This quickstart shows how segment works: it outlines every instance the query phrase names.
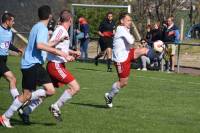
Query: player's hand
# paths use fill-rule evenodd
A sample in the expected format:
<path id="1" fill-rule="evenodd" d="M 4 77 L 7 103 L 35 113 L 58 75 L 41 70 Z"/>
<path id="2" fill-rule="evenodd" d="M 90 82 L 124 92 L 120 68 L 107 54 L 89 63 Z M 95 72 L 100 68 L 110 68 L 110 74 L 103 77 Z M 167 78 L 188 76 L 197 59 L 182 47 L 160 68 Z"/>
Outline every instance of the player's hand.
<path id="1" fill-rule="evenodd" d="M 168 31 L 168 36 L 172 36 L 176 34 L 175 33 L 174 31 L 170 31 L 169 33 Z"/>
<path id="2" fill-rule="evenodd" d="M 76 57 L 74 58 L 79 58 L 81 54 L 81 52 L 79 51 L 75 51 L 74 56 Z"/>
<path id="3" fill-rule="evenodd" d="M 66 59 L 66 60 L 70 62 L 75 60 L 76 59 L 72 56 L 68 55 Z"/>
<path id="4" fill-rule="evenodd" d="M 18 51 L 19 49 L 18 53 L 20 56 L 23 55 L 24 52 L 23 49 L 19 48 Z"/>

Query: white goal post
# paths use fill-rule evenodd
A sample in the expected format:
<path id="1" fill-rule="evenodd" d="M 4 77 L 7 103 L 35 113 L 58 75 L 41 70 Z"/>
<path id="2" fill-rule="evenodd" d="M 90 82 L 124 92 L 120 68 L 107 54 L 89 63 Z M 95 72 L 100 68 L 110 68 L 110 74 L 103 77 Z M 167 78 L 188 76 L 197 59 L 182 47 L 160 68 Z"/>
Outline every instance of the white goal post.
<path id="1" fill-rule="evenodd" d="M 75 13 L 75 7 L 89 7 L 104 8 L 118 8 L 127 9 L 127 12 L 130 13 L 131 13 L 131 5 L 126 5 L 128 6 L 122 5 L 99 5 L 85 4 L 72 4 L 71 7 L 71 12 L 74 17 Z M 74 27 L 72 23 L 70 30 L 70 37 L 71 45 L 72 47 L 73 34 L 74 28 L 73 30 Z"/>

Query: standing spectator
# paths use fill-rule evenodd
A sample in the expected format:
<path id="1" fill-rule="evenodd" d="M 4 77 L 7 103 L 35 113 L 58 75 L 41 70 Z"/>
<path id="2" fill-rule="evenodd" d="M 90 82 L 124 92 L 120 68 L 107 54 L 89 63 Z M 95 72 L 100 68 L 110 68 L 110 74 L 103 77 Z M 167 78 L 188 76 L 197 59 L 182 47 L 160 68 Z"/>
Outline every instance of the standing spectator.
<path id="1" fill-rule="evenodd" d="M 80 17 L 78 21 L 79 21 L 80 26 L 80 30 L 77 30 L 78 35 L 75 37 L 80 40 L 80 45 L 81 59 L 87 59 L 88 57 L 88 52 L 89 36 L 89 25 L 87 21 L 84 17 Z"/>
<path id="2" fill-rule="evenodd" d="M 152 35 L 151 31 L 152 29 L 151 25 L 147 25 L 147 29 L 146 38 L 148 45 L 152 47 Z"/>
<path id="3" fill-rule="evenodd" d="M 9 83 L 10 92 L 14 100 L 19 94 L 19 93 L 16 87 L 16 79 L 14 74 L 9 69 L 6 63 L 7 63 L 7 57 L 9 54 L 9 49 L 16 52 L 21 53 L 22 53 L 22 51 L 14 46 L 12 43 L 13 34 L 11 30 L 12 27 L 14 23 L 14 15 L 13 15 L 10 13 L 5 13 L 2 15 L 1 22 L 2 22 L 0 28 L 0 77 L 3 76 Z"/>
<path id="4" fill-rule="evenodd" d="M 168 48 L 170 52 L 171 50 L 170 55 L 170 71 L 174 72 L 172 71 L 174 71 L 175 61 L 176 45 L 177 42 L 178 44 L 180 37 L 180 35 L 178 27 L 174 24 L 174 19 L 173 17 L 169 17 L 167 20 L 167 28 L 164 29 L 163 34 L 164 35 L 163 40 L 164 42 L 168 43 Z M 167 64 L 167 70 L 168 68 L 168 62 Z"/>
<path id="5" fill-rule="evenodd" d="M 104 55 L 106 52 L 107 56 L 107 71 L 110 72 L 112 71 L 111 62 L 112 55 L 113 41 L 113 36 L 115 32 L 115 22 L 113 20 L 113 14 L 112 12 L 108 12 L 106 16 L 106 19 L 102 22 L 101 23 L 99 27 L 99 31 L 98 33 L 100 37 L 99 39 L 99 43 L 100 45 L 101 51 L 95 58 L 95 64 L 98 65 L 98 59 Z"/>
<path id="6" fill-rule="evenodd" d="M 156 22 L 154 25 L 153 29 L 151 31 L 152 37 L 151 41 L 154 42 L 160 40 L 162 40 L 162 31 L 160 27 L 160 22 Z"/>

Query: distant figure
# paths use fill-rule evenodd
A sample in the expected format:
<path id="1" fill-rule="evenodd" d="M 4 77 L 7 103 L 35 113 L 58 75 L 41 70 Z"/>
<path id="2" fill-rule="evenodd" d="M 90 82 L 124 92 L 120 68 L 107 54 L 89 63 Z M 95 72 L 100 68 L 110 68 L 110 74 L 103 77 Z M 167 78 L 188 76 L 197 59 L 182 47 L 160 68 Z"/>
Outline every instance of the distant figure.
<path id="1" fill-rule="evenodd" d="M 164 29 L 163 34 L 163 40 L 166 44 L 167 42 L 168 49 L 170 52 L 170 67 L 169 71 L 175 72 L 174 71 L 175 62 L 176 46 L 177 44 L 175 43 L 178 43 L 180 39 L 180 33 L 178 28 L 174 23 L 174 19 L 173 17 L 169 17 L 167 20 L 167 27 Z M 166 65 L 166 69 L 168 70 L 168 62 Z"/>
<path id="2" fill-rule="evenodd" d="M 113 37 L 115 33 L 115 22 L 113 20 L 113 14 L 112 12 L 108 12 L 106 16 L 105 20 L 102 21 L 99 27 L 99 29 L 98 33 L 100 37 L 99 39 L 99 43 L 100 45 L 101 51 L 95 58 L 95 64 L 98 65 L 98 59 L 102 57 L 105 54 L 107 54 L 107 71 L 110 72 L 112 71 L 111 62 L 112 55 L 113 41 Z"/>
<path id="3" fill-rule="evenodd" d="M 89 36 L 89 25 L 86 19 L 87 18 L 81 17 L 80 17 L 78 21 L 79 21 L 80 26 L 80 30 L 77 30 L 77 35 L 76 37 L 79 41 L 80 39 L 80 45 L 81 59 L 87 59 L 88 57 L 88 52 Z"/>

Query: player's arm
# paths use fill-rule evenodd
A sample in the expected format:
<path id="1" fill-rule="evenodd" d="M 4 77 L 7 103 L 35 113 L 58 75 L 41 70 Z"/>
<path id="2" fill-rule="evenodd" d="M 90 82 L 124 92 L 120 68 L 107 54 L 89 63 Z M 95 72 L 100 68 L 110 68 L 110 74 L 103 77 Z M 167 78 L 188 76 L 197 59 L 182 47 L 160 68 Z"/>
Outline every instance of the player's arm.
<path id="1" fill-rule="evenodd" d="M 22 54 L 23 52 L 24 51 L 16 47 L 11 43 L 10 42 L 9 49 L 9 50 Z"/>
<path id="2" fill-rule="evenodd" d="M 40 50 L 46 51 L 56 55 L 64 57 L 65 59 L 70 61 L 73 60 L 69 55 L 68 57 L 68 53 L 66 53 L 53 47 L 49 46 L 48 41 L 47 43 L 48 37 L 48 30 L 45 30 L 41 29 L 38 31 L 38 35 L 36 39 L 36 48 Z"/>
<path id="3" fill-rule="evenodd" d="M 132 36 L 128 30 L 127 32 L 127 28 L 126 30 L 123 26 L 123 28 L 120 28 L 119 31 L 121 33 L 119 33 L 122 38 L 123 36 L 123 40 L 124 39 L 130 44 L 134 44 L 135 38 L 134 40 L 133 34 Z"/>
<path id="4" fill-rule="evenodd" d="M 68 40 L 70 38 L 66 36 L 63 37 L 58 39 L 53 40 L 51 39 L 49 40 L 48 44 L 50 47 L 54 47 L 65 40 Z"/>
<path id="5" fill-rule="evenodd" d="M 67 53 L 64 52 L 55 48 L 51 47 L 50 46 L 43 43 L 38 43 L 37 45 L 37 49 L 38 49 L 49 52 L 50 53 L 60 56 L 64 57 L 65 59 L 69 61 L 73 61 L 75 59 Z"/>
<path id="6" fill-rule="evenodd" d="M 59 43 L 65 41 L 63 40 L 67 40 L 70 38 L 66 36 L 63 36 L 62 38 L 62 36 L 64 32 L 63 30 L 58 27 L 59 28 L 55 28 L 57 29 L 53 32 L 53 34 L 48 43 L 48 44 L 50 47 L 54 47 L 59 44 Z"/>
<path id="7" fill-rule="evenodd" d="M 99 36 L 104 36 L 102 32 L 103 30 L 103 22 L 101 22 L 101 24 L 99 26 L 99 31 L 98 32 Z"/>

